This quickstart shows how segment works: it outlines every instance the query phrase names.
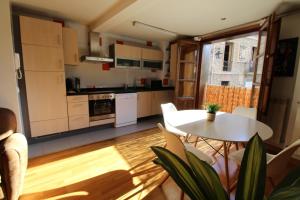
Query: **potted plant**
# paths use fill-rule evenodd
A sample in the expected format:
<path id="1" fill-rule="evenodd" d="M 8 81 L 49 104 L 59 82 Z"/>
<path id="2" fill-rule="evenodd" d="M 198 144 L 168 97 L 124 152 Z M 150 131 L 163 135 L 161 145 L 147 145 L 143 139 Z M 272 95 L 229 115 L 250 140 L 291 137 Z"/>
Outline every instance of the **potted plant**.
<path id="1" fill-rule="evenodd" d="M 266 175 L 266 152 L 262 141 L 258 134 L 255 134 L 247 144 L 242 161 L 237 184 L 235 199 L 238 200 L 280 200 L 284 199 L 295 200 L 300 199 L 300 168 L 298 168 L 285 177 L 281 183 L 277 185 L 268 197 L 264 196 Z M 176 183 L 182 190 L 186 194 L 193 200 L 229 200 L 229 196 L 223 187 L 217 173 L 212 166 L 201 160 L 192 153 L 186 150 L 187 163 L 168 150 L 162 147 L 155 146 L 151 148 L 157 156 L 153 163 L 160 165 L 166 170 Z"/>
<path id="2" fill-rule="evenodd" d="M 209 104 L 206 106 L 207 110 L 207 120 L 210 121 L 214 121 L 216 116 L 216 112 L 220 110 L 218 109 L 222 108 L 217 104 Z"/>

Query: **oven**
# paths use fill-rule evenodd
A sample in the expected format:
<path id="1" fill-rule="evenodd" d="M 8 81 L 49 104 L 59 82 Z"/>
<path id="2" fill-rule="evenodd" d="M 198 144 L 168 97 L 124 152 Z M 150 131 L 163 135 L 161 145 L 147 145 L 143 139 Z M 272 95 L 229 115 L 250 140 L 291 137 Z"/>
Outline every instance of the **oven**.
<path id="1" fill-rule="evenodd" d="M 94 122 L 97 121 L 110 119 L 115 118 L 115 94 L 111 93 L 107 94 L 92 94 L 88 96 L 89 100 L 89 116 L 90 122 Z"/>

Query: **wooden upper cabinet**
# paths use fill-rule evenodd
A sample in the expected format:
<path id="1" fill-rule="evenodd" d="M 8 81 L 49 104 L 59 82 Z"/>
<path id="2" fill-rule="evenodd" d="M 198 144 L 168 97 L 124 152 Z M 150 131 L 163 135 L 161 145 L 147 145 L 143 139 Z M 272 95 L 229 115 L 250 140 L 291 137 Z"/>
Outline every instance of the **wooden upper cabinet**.
<path id="1" fill-rule="evenodd" d="M 46 20 L 38 19 L 24 16 L 20 16 L 20 26 L 21 38 L 22 44 L 28 44 L 39 45 L 57 47 L 61 47 L 62 45 L 62 25 L 59 23 L 54 22 Z"/>
<path id="2" fill-rule="evenodd" d="M 76 30 L 70 28 L 64 27 L 63 28 L 63 43 L 64 59 L 64 63 L 70 65 L 78 65 L 79 63 L 78 43 L 77 33 Z"/>
<path id="3" fill-rule="evenodd" d="M 145 60 L 152 60 L 156 61 L 163 60 L 163 52 L 160 50 L 146 48 L 142 48 L 142 59 Z"/>
<path id="4" fill-rule="evenodd" d="M 22 46 L 24 69 L 26 71 L 64 71 L 64 62 L 62 48 L 52 47 L 41 46 L 24 44 Z"/>
<path id="5" fill-rule="evenodd" d="M 141 58 L 142 48 L 128 45 L 122 44 L 115 44 L 115 57 L 120 58 L 127 59 L 140 60 Z"/>

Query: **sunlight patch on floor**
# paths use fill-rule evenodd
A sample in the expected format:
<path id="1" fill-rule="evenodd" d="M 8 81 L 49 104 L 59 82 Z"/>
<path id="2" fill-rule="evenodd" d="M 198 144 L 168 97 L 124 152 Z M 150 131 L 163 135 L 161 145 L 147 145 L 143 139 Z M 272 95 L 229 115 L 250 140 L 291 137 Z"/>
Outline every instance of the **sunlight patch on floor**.
<path id="1" fill-rule="evenodd" d="M 26 193 L 32 193 L 41 191 L 41 189 L 45 190 L 49 190 L 70 185 L 78 182 L 79 178 L 82 181 L 113 171 L 118 170 L 129 170 L 130 166 L 127 161 L 123 157 L 116 148 L 115 146 L 109 146 L 101 149 L 81 154 L 49 163 L 34 167 L 27 170 L 27 176 L 25 184 L 25 189 Z M 140 180 L 136 177 L 133 179 L 133 183 L 136 184 L 140 183 Z M 50 182 L 49 187 L 45 188 L 44 183 L 46 182 Z M 101 159 L 96 159 L 101 157 L 106 158 L 105 160 Z M 40 188 L 39 185 L 43 185 Z"/>
<path id="2" fill-rule="evenodd" d="M 56 200 L 69 198 L 73 197 L 71 198 L 76 198 L 76 199 L 80 198 L 84 199 L 85 196 L 89 195 L 89 193 L 85 191 L 79 191 L 77 192 L 73 192 L 61 195 L 60 195 L 53 197 L 45 199 L 46 200 Z"/>

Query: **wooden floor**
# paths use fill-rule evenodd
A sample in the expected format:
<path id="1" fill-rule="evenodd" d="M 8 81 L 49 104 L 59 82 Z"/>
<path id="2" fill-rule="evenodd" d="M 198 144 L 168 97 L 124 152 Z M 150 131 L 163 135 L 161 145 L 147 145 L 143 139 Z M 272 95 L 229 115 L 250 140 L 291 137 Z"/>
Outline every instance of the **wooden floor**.
<path id="1" fill-rule="evenodd" d="M 154 188 L 165 173 L 161 168 L 150 162 L 138 167 L 136 166 L 146 160 L 151 159 L 154 155 L 149 147 L 155 145 L 163 146 L 165 141 L 157 128 L 145 131 L 136 133 L 110 140 L 84 146 L 32 159 L 29 162 L 23 193 L 21 200 L 60 199 L 68 200 L 75 199 L 95 200 L 118 199 L 141 199 L 149 193 Z M 214 166 L 224 182 L 224 163 L 221 156 L 217 156 L 217 161 Z M 198 148 L 207 153 L 211 154 L 214 150 L 203 142 L 199 142 Z M 236 174 L 236 166 L 234 162 L 230 162 L 230 175 L 232 182 Z M 209 141 L 212 145 L 218 147 L 221 143 L 214 141 Z"/>

